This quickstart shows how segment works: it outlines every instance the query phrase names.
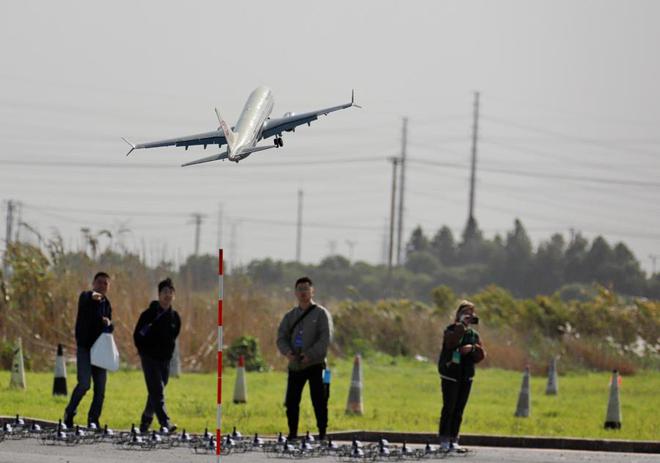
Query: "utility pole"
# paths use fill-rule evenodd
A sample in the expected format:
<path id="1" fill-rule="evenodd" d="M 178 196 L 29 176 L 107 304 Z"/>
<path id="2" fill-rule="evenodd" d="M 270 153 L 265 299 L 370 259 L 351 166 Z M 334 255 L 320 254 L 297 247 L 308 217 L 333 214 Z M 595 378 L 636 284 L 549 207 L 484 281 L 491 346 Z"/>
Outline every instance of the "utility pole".
<path id="1" fill-rule="evenodd" d="M 5 242 L 5 249 L 8 250 L 10 245 L 12 241 L 12 237 L 14 216 L 14 203 L 12 200 L 8 200 L 7 203 L 6 229 Z"/>
<path id="2" fill-rule="evenodd" d="M 8 278 L 9 268 L 7 257 L 7 253 L 9 249 L 12 239 L 12 230 L 14 218 L 14 202 L 8 199 L 7 204 L 6 229 L 5 242 L 5 252 L 3 258 L 3 278 L 6 279 Z"/>
<path id="3" fill-rule="evenodd" d="M 219 249 L 223 248 L 223 204 L 219 203 L 218 209 L 217 230 L 217 246 L 215 246 Z"/>
<path id="4" fill-rule="evenodd" d="M 22 222 L 22 206 L 21 202 L 16 201 L 15 203 L 14 201 L 14 213 L 16 217 L 16 228 L 14 240 L 15 242 L 19 242 L 20 240 L 20 233 Z"/>
<path id="5" fill-rule="evenodd" d="M 354 248 L 357 243 L 357 241 L 351 240 L 346 239 L 345 242 L 349 249 L 349 262 L 353 260 L 353 258 Z"/>
<path id="6" fill-rule="evenodd" d="M 187 223 L 194 223 L 195 227 L 195 248 L 194 255 L 197 256 L 199 255 L 200 238 L 202 221 L 205 215 L 198 213 L 191 214 L 192 222 Z"/>
<path id="7" fill-rule="evenodd" d="M 473 123 L 472 139 L 471 162 L 470 190 L 469 203 L 468 228 L 475 223 L 474 214 L 475 185 L 476 179 L 477 148 L 478 134 L 479 108 L 479 101 L 480 93 L 475 91 L 474 96 Z"/>
<path id="8" fill-rule="evenodd" d="M 390 159 L 393 168 L 392 175 L 391 197 L 390 212 L 389 242 L 388 261 L 388 276 L 391 272 L 393 263 L 394 239 L 394 230 L 396 206 L 396 196 L 397 168 L 400 161 L 399 157 L 393 157 Z"/>
<path id="9" fill-rule="evenodd" d="M 383 222 L 382 236 L 381 243 L 381 263 L 385 266 L 387 263 L 388 258 L 389 238 L 389 234 L 388 236 L 389 228 L 388 219 L 384 217 Z"/>
<path id="10" fill-rule="evenodd" d="M 403 257 L 402 254 L 402 241 L 404 240 L 403 233 L 403 226 L 405 207 L 404 199 L 405 189 L 406 153 L 407 155 L 407 131 L 408 121 L 407 117 L 403 117 L 402 136 L 401 157 L 400 161 L 401 165 L 400 176 L 399 204 L 398 217 L 397 244 L 397 250 L 396 254 L 397 258 L 397 265 L 401 265 Z"/>
<path id="11" fill-rule="evenodd" d="M 297 217 L 297 224 L 296 247 L 296 262 L 301 262 L 301 255 L 302 233 L 302 222 L 303 200 L 303 190 L 299 188 L 298 192 Z"/>
<path id="12" fill-rule="evenodd" d="M 656 271 L 656 261 L 659 256 L 660 255 L 654 254 L 649 254 L 649 259 L 651 260 L 652 264 L 652 272 L 651 276 L 655 275 Z"/>
<path id="13" fill-rule="evenodd" d="M 238 233 L 237 229 L 240 224 L 240 220 L 234 220 L 230 222 L 231 224 L 230 234 L 229 249 L 230 259 L 224 258 L 228 263 L 228 270 L 232 271 L 237 268 L 239 263 L 238 250 Z"/>

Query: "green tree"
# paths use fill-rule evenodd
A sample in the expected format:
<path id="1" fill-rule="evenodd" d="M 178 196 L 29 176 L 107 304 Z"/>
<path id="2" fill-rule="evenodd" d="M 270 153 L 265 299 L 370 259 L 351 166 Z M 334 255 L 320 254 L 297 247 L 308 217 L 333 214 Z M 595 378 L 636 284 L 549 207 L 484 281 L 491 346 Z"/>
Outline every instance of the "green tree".
<path id="1" fill-rule="evenodd" d="M 573 237 L 567 247 L 565 254 L 565 281 L 573 283 L 579 283 L 588 282 L 586 263 L 587 250 L 589 243 L 578 231 Z"/>
<path id="2" fill-rule="evenodd" d="M 601 235 L 594 239 L 590 248 L 585 257 L 585 268 L 588 280 L 598 282 L 604 285 L 610 285 L 613 283 L 612 278 L 612 268 L 611 264 L 614 257 L 612 249 L 607 242 Z"/>
<path id="3" fill-rule="evenodd" d="M 564 284 L 565 263 L 564 254 L 566 245 L 562 234 L 554 234 L 549 241 L 542 242 L 539 246 L 532 265 L 531 283 L 535 293 L 549 294 L 555 291 Z"/>
<path id="4" fill-rule="evenodd" d="M 462 240 L 458 247 L 458 261 L 460 264 L 464 264 L 480 262 L 485 262 L 485 257 L 483 251 L 484 238 L 482 233 L 478 226 L 476 219 L 470 217 L 463 232 Z"/>
<path id="5" fill-rule="evenodd" d="M 516 219 L 514 223 L 514 229 L 508 233 L 505 246 L 506 258 L 506 286 L 518 294 L 529 294 L 528 282 L 532 259 L 532 245 L 529 237 L 520 220 Z"/>
<path id="6" fill-rule="evenodd" d="M 413 231 L 409 240 L 406 246 L 406 255 L 409 255 L 413 253 L 428 252 L 430 248 L 429 242 L 422 229 L 419 225 Z"/>
<path id="7" fill-rule="evenodd" d="M 434 236 L 431 241 L 430 244 L 431 251 L 438 260 L 444 265 L 454 265 L 456 258 L 456 244 L 451 229 L 444 225 Z"/>

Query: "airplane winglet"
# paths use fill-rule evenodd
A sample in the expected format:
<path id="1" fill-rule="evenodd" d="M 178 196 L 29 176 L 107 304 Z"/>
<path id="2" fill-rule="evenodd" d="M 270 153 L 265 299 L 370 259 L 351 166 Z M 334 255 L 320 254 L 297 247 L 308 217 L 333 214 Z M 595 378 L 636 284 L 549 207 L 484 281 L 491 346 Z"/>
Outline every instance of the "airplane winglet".
<path id="1" fill-rule="evenodd" d="M 354 93 L 354 89 L 352 89 L 351 104 L 352 107 L 360 108 L 360 109 L 363 107 L 355 103 Z"/>
<path id="2" fill-rule="evenodd" d="M 131 148 L 126 155 L 127 156 L 129 156 L 132 152 L 135 148 L 136 150 L 136 145 L 135 145 L 126 139 L 127 138 L 121 137 L 123 141 L 124 141 L 131 146 Z"/>
<path id="3" fill-rule="evenodd" d="M 218 128 L 221 129 L 222 121 L 222 119 L 217 108 L 218 107 L 214 108 L 215 113 L 219 124 Z"/>

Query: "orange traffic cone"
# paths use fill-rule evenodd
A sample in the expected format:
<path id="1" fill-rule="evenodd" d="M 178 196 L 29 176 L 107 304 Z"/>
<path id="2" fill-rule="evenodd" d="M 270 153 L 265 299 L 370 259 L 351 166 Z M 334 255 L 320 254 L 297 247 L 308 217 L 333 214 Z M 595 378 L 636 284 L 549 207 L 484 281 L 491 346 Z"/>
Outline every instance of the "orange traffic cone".
<path id="1" fill-rule="evenodd" d="M 245 367 L 244 356 L 240 355 L 236 374 L 236 378 L 233 397 L 233 401 L 235 404 L 247 402 L 247 390 L 245 372 Z"/>
<path id="2" fill-rule="evenodd" d="M 558 395 L 558 386 L 557 365 L 557 361 L 556 357 L 553 357 L 549 365 L 548 376 L 548 380 L 546 390 L 546 395 Z"/>
<path id="3" fill-rule="evenodd" d="M 606 420 L 604 424 L 605 429 L 621 429 L 621 412 L 619 396 L 620 377 L 617 370 L 613 370 L 613 372 L 610 387 L 610 392 L 607 409 Z"/>
<path id="4" fill-rule="evenodd" d="M 530 380 L 530 371 L 529 367 L 526 367 L 524 372 L 523 379 L 517 405 L 516 411 L 514 415 L 516 417 L 530 417 L 531 403 Z"/>
<path id="5" fill-rule="evenodd" d="M 12 362 L 12 366 L 10 380 L 10 387 L 22 389 L 26 389 L 26 383 L 24 365 L 24 361 L 22 349 L 22 342 L 21 338 L 18 338 L 16 346 L 14 350 L 14 357 Z"/>
<path id="6" fill-rule="evenodd" d="M 175 342 L 175 348 L 172 357 L 170 361 L 170 377 L 179 378 L 181 373 L 181 365 L 179 345 L 179 341 L 178 338 Z"/>
<path id="7" fill-rule="evenodd" d="M 62 344 L 58 344 L 56 359 L 55 364 L 54 376 L 53 391 L 53 395 L 60 395 L 67 396 L 66 366 L 65 361 L 63 354 L 63 348 Z"/>
<path id="8" fill-rule="evenodd" d="M 349 393 L 346 409 L 346 414 L 352 414 L 363 415 L 362 389 L 363 385 L 362 380 L 361 355 L 357 354 L 354 360 L 351 383 Z"/>

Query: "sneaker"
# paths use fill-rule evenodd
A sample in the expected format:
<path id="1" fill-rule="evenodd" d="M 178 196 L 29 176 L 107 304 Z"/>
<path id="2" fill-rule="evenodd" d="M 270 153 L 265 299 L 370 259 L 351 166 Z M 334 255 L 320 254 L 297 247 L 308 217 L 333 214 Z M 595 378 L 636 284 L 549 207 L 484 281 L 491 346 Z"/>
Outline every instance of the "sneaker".
<path id="1" fill-rule="evenodd" d="M 74 427 L 73 416 L 74 415 L 69 415 L 69 414 L 65 412 L 64 416 L 63 423 L 68 429 L 72 429 Z"/>
<path id="2" fill-rule="evenodd" d="M 170 423 L 166 426 L 163 427 L 166 428 L 168 432 L 168 433 L 172 433 L 176 431 L 178 429 L 177 425 L 173 423 Z"/>
<path id="3" fill-rule="evenodd" d="M 445 452 L 445 453 L 450 451 L 451 450 L 451 446 L 449 442 L 447 441 L 442 441 L 440 445 L 440 451 Z"/>
<path id="4" fill-rule="evenodd" d="M 467 453 L 467 449 L 466 448 L 461 446 L 456 442 L 452 442 L 451 445 L 451 449 L 449 449 L 453 452 L 460 453 Z"/>

